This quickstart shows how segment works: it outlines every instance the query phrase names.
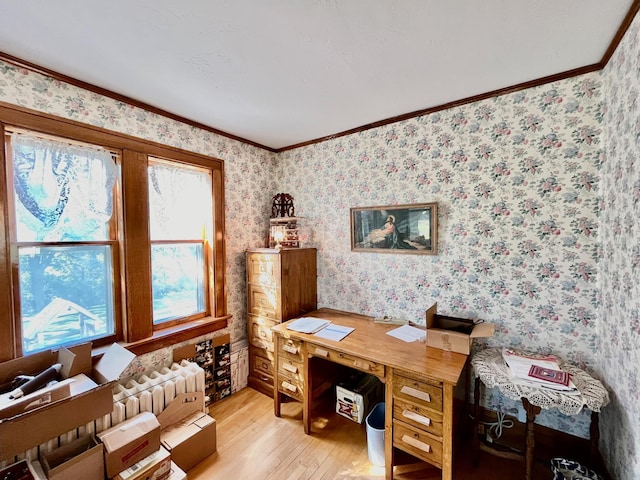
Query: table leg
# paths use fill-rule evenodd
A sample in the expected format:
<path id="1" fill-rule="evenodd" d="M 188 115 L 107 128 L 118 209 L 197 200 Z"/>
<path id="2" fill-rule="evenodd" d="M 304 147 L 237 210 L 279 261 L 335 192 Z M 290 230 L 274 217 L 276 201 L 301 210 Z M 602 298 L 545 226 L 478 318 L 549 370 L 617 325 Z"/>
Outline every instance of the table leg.
<path id="1" fill-rule="evenodd" d="M 599 445 L 599 415 L 597 411 L 592 411 L 591 417 L 590 430 L 590 462 L 593 466 L 598 459 Z"/>
<path id="2" fill-rule="evenodd" d="M 474 395 L 474 404 L 473 421 L 472 444 L 472 455 L 473 466 L 477 467 L 479 463 L 479 454 L 480 448 L 478 434 L 479 410 L 480 384 L 483 382 L 477 377 L 475 378 Z"/>
<path id="3" fill-rule="evenodd" d="M 526 471 L 525 480 L 532 480 L 532 474 L 534 458 L 535 442 L 535 417 L 541 412 L 541 407 L 532 405 L 530 403 L 524 396 L 522 399 L 522 403 L 527 415 L 525 431 L 525 439 L 526 443 L 525 456 Z"/>
<path id="4" fill-rule="evenodd" d="M 304 358 L 303 373 L 304 377 L 303 404 L 303 421 L 304 431 L 307 435 L 311 434 L 311 413 L 313 397 L 313 384 L 312 380 L 313 376 L 311 370 L 313 362 L 304 351 Z"/>

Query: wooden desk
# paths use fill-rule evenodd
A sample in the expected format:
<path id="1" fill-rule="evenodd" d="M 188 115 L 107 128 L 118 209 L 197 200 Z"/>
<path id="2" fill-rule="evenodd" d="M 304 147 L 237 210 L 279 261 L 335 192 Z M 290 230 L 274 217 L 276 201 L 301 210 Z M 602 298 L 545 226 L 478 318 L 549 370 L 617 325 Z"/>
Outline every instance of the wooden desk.
<path id="1" fill-rule="evenodd" d="M 287 330 L 288 322 L 272 327 L 276 339 L 275 358 L 274 414 L 280 417 L 280 406 L 283 394 L 303 403 L 303 421 L 305 433 L 311 434 L 311 408 L 314 389 L 318 386 L 313 384 L 312 358 L 320 358 L 375 375 L 385 384 L 385 467 L 387 480 L 393 479 L 393 447 L 398 448 L 440 468 L 443 480 L 452 480 L 453 420 L 454 388 L 459 382 L 467 360 L 466 355 L 429 348 L 423 342 L 406 343 L 385 333 L 397 326 L 374 323 L 371 317 L 328 309 L 320 309 L 304 315 L 326 319 L 338 325 L 356 328 L 346 338 L 339 342 L 328 340 L 309 334 L 304 334 Z"/>

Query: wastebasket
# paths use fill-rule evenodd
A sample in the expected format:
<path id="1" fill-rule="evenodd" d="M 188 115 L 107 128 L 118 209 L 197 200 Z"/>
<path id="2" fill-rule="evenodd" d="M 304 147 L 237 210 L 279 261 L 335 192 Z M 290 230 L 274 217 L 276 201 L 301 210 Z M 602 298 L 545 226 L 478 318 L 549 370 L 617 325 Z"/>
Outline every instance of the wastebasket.
<path id="1" fill-rule="evenodd" d="M 553 480 L 568 480 L 572 479 L 589 480 L 604 480 L 602 476 L 583 465 L 575 461 L 564 458 L 552 458 L 551 463 L 552 471 L 554 475 Z"/>
<path id="2" fill-rule="evenodd" d="M 374 407 L 366 418 L 366 424 L 367 446 L 369 460 L 373 465 L 380 466 L 385 466 L 385 449 L 384 445 L 385 427 L 385 403 L 383 402 L 375 405 Z"/>

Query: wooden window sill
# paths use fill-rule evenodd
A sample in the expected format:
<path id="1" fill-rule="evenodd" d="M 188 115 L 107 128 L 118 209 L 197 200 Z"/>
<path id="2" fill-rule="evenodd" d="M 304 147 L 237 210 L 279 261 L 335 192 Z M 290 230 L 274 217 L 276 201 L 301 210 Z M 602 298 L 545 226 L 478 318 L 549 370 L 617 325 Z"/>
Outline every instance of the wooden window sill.
<path id="1" fill-rule="evenodd" d="M 120 344 L 133 353 L 138 356 L 162 348 L 166 347 L 226 328 L 231 315 L 221 317 L 209 317 L 185 323 L 157 331 L 150 337 L 136 342 L 128 343 L 123 342 Z M 108 346 L 93 348 L 93 357 L 101 356 L 108 347 Z"/>

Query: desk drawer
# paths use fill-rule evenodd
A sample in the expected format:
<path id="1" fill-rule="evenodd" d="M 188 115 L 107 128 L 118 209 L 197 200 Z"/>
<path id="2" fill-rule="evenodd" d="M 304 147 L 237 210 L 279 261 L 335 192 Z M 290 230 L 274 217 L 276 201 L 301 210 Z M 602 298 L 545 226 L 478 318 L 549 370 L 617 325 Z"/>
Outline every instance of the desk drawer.
<path id="1" fill-rule="evenodd" d="M 278 337 L 278 354 L 279 358 L 287 359 L 296 362 L 302 363 L 304 360 L 304 355 L 302 342 L 298 340 L 284 338 L 282 337 Z"/>
<path id="2" fill-rule="evenodd" d="M 279 356 L 278 359 L 278 374 L 289 378 L 301 384 L 305 383 L 304 382 L 303 367 L 302 363 L 296 362 L 286 358 Z"/>
<path id="3" fill-rule="evenodd" d="M 335 363 L 347 366 L 380 377 L 384 377 L 385 373 L 385 366 L 381 364 L 355 356 L 337 351 L 321 346 L 309 344 L 308 349 L 309 354 L 319 358 L 323 358 Z"/>
<path id="4" fill-rule="evenodd" d="M 441 437 L 443 424 L 442 419 L 442 413 L 425 408 L 417 404 L 403 400 L 399 398 L 394 398 L 393 403 L 393 418 L 402 421 L 415 427 L 431 433 L 434 435 Z"/>
<path id="5" fill-rule="evenodd" d="M 297 400 L 302 402 L 304 397 L 303 390 L 304 390 L 302 382 L 291 377 L 287 375 L 278 372 L 277 379 L 277 387 L 279 391 Z"/>
<path id="6" fill-rule="evenodd" d="M 442 464 L 442 444 L 440 440 L 433 436 L 421 430 L 412 427 L 399 421 L 395 421 L 393 431 L 393 445 L 398 448 L 415 456 L 431 464 L 441 468 Z"/>
<path id="7" fill-rule="evenodd" d="M 274 342 L 273 335 L 271 328 L 279 323 L 275 320 L 268 319 L 260 316 L 249 315 L 248 336 L 252 345 L 258 348 L 262 348 L 271 352 L 274 352 Z"/>
<path id="8" fill-rule="evenodd" d="M 395 375 L 393 382 L 393 397 L 411 402 L 429 409 L 441 412 L 443 400 L 442 387 L 438 385 L 431 384 L 419 379 Z"/>

